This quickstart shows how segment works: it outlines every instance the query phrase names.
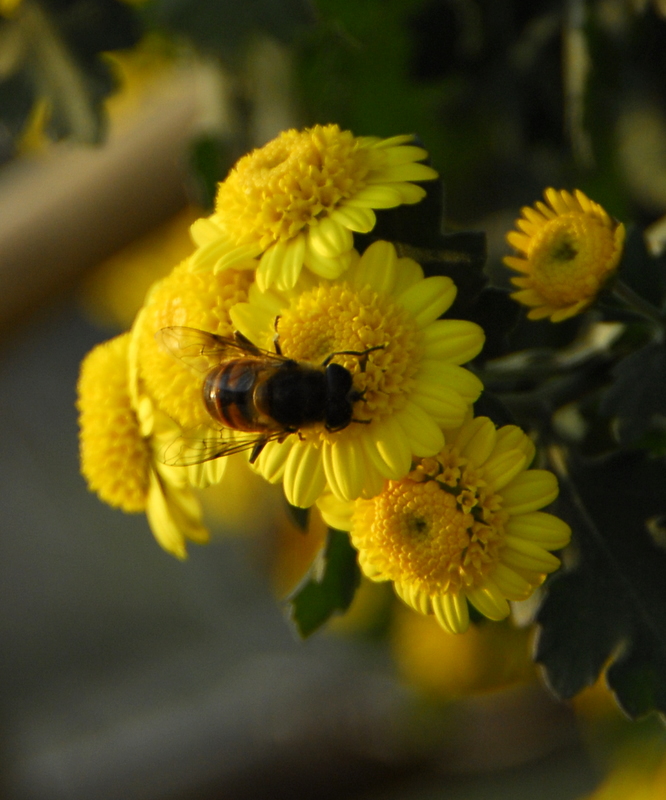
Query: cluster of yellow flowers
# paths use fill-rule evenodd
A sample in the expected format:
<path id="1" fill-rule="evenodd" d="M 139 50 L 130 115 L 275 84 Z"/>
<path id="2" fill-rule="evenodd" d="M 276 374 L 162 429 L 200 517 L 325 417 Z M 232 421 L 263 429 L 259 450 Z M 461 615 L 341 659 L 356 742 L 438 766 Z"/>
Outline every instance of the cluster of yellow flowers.
<path id="1" fill-rule="evenodd" d="M 445 631 L 462 632 L 469 626 L 469 603 L 491 620 L 509 615 L 509 601 L 526 599 L 560 563 L 551 552 L 567 545 L 571 531 L 562 520 L 541 510 L 558 496 L 557 480 L 549 471 L 529 468 L 535 453 L 531 439 L 514 425 L 497 428 L 487 417 L 474 417 L 472 406 L 484 387 L 465 365 L 481 352 L 484 331 L 472 322 L 443 317 L 455 299 L 457 289 L 450 277 L 425 277 L 419 263 L 398 253 L 393 243 L 377 240 L 361 253 L 354 249 L 353 233 L 373 231 L 377 210 L 418 203 L 426 194 L 419 183 L 438 177 L 409 135 L 385 139 L 357 137 L 330 124 L 287 133 L 241 159 L 219 188 L 215 212 L 191 226 L 197 250 L 150 290 L 130 332 L 94 349 L 83 362 L 79 388 L 82 470 L 90 486 L 106 502 L 130 512 L 145 511 L 156 538 L 170 552 L 184 558 L 187 540 L 207 541 L 196 490 L 216 483 L 224 493 L 225 454 L 244 452 L 250 467 L 271 483 L 280 484 L 291 505 L 317 508 L 329 526 L 349 531 L 362 571 L 374 581 L 392 581 L 398 594 L 412 609 L 434 615 Z M 618 262 L 624 230 L 583 195 L 547 191 L 548 206 L 526 209 L 509 241 L 525 255 L 506 262 L 521 273 L 516 299 L 531 306 L 530 316 L 563 319 L 585 308 Z M 593 242 L 593 251 L 578 246 L 581 237 Z"/>

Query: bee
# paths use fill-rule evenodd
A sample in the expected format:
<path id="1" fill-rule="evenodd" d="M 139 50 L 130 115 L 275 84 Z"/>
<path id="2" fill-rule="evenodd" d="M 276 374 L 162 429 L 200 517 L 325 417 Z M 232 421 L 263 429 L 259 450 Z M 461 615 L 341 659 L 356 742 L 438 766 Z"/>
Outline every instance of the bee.
<path id="1" fill-rule="evenodd" d="M 341 431 L 353 422 L 368 424 L 369 420 L 354 419 L 353 404 L 363 398 L 363 393 L 354 388 L 351 371 L 332 361 L 337 355 L 351 355 L 366 359 L 369 353 L 386 347 L 382 344 L 359 351 L 351 350 L 332 352 L 319 366 L 283 356 L 276 333 L 274 352 L 259 348 L 237 330 L 232 337 L 224 337 L 189 327 L 173 326 L 161 329 L 156 335 L 159 345 L 203 376 L 202 400 L 211 418 L 220 428 L 218 437 L 194 440 L 179 439 L 167 448 L 164 462 L 173 465 L 190 465 L 252 449 L 250 463 L 254 462 L 269 441 L 282 441 L 291 434 L 300 434 L 301 430 L 322 423 L 328 432 Z M 365 369 L 366 364 L 364 359 L 360 368 Z"/>

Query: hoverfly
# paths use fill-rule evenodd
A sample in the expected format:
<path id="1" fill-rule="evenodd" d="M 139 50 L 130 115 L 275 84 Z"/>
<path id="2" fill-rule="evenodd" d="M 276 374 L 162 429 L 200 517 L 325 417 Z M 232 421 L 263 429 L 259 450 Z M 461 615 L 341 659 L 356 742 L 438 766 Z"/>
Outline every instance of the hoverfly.
<path id="1" fill-rule="evenodd" d="M 276 335 L 274 352 L 261 349 L 239 332 L 235 332 L 233 337 L 224 337 L 189 327 L 174 326 L 161 329 L 156 335 L 157 340 L 166 350 L 203 376 L 202 399 L 211 419 L 220 426 L 218 437 L 195 440 L 179 439 L 167 448 L 164 460 L 166 464 L 187 466 L 251 449 L 250 464 L 256 460 L 269 441 L 282 441 L 288 436 L 321 422 L 329 432 L 341 431 L 353 422 L 369 423 L 353 418 L 353 406 L 364 394 L 353 388 L 352 372 L 331 360 L 338 355 L 353 355 L 362 358 L 386 345 L 373 346 L 362 351 L 339 351 L 331 353 L 319 366 L 285 357 L 282 353 Z M 255 434 L 239 437 L 238 433 Z"/>

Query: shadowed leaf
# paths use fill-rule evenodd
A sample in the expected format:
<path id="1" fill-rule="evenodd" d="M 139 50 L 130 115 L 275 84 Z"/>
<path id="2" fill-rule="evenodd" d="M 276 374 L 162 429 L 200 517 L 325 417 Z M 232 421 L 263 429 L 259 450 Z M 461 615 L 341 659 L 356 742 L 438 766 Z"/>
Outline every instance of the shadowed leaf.
<path id="1" fill-rule="evenodd" d="M 344 611 L 350 606 L 360 579 L 360 573 L 356 558 L 356 552 L 351 545 L 347 533 L 333 529 L 329 529 L 327 544 L 321 560 L 317 560 L 310 573 L 289 599 L 290 616 L 295 625 L 300 636 L 305 638 L 311 635 L 335 613 Z"/>

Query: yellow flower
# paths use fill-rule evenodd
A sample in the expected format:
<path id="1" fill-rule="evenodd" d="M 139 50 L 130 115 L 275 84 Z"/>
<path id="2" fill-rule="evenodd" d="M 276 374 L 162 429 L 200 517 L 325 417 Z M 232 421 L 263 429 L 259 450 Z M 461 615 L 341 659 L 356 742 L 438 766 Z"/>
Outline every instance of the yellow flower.
<path id="1" fill-rule="evenodd" d="M 350 265 L 354 231 L 366 233 L 374 227 L 376 219 L 374 210 L 419 202 L 425 195 L 425 190 L 411 182 L 435 179 L 438 175 L 432 168 L 418 162 L 427 156 L 426 150 L 409 144 L 413 136 L 399 136 L 384 140 L 374 137 L 356 137 L 334 125 L 318 126 L 302 131 L 290 130 L 282 133 L 275 140 L 243 157 L 219 187 L 215 214 L 192 225 L 192 236 L 199 247 L 190 264 L 194 270 L 212 269 L 217 272 L 261 255 L 256 279 L 261 290 L 273 285 L 279 289 L 288 289 L 294 286 L 304 265 L 316 274 L 329 279 L 337 278 Z"/>
<path id="2" fill-rule="evenodd" d="M 138 419 L 130 403 L 127 366 L 129 335 L 125 334 L 95 347 L 82 362 L 77 389 L 78 394 L 77 407 L 79 411 L 81 469 L 90 489 L 108 504 L 130 513 L 145 510 L 149 479 L 150 452 L 147 444 L 140 435 Z"/>
<path id="3" fill-rule="evenodd" d="M 146 512 L 153 533 L 163 547 L 181 558 L 185 556 L 185 537 L 200 542 L 207 541 L 208 533 L 201 523 L 201 514 L 198 502 L 186 482 L 186 473 L 157 463 L 153 449 L 162 445 L 160 437 L 152 434 L 170 437 L 177 435 L 174 423 L 165 417 L 158 421 L 152 409 L 146 409 L 153 429 L 147 431 L 141 420 L 142 410 L 135 411 L 129 377 L 130 334 L 124 334 L 94 348 L 83 361 L 78 386 L 77 407 L 79 411 L 81 470 L 89 486 L 104 502 L 128 512 Z"/>
<path id="4" fill-rule="evenodd" d="M 398 595 L 411 607 L 424 614 L 434 613 L 441 627 L 452 633 L 462 633 L 469 627 L 468 601 L 490 620 L 501 620 L 510 614 L 507 600 L 525 600 L 548 574 L 559 567 L 559 560 L 548 551 L 565 547 L 571 534 L 568 525 L 556 517 L 538 510 L 553 501 L 559 492 L 554 474 L 544 470 L 527 470 L 535 451 L 530 439 L 516 426 L 505 426 L 497 430 L 487 417 L 467 420 L 458 430 L 446 431 L 446 444 L 434 458 L 421 458 L 406 478 L 387 481 L 381 493 L 372 499 L 359 499 L 350 511 L 329 497 L 319 506 L 327 522 L 350 530 L 352 543 L 359 552 L 359 563 L 365 575 L 376 581 L 392 581 Z"/>
<path id="5" fill-rule="evenodd" d="M 549 317 L 553 323 L 565 320 L 585 310 L 594 300 L 604 284 L 617 268 L 622 252 L 625 236 L 625 226 L 612 219 L 603 208 L 577 189 L 574 194 L 549 188 L 543 193 L 548 203 L 536 202 L 535 207 L 522 207 L 522 217 L 515 222 L 520 231 L 511 231 L 506 239 L 523 257 L 508 256 L 504 258 L 505 265 L 521 273 L 521 277 L 512 278 L 512 282 L 521 289 L 510 296 L 530 308 L 527 318 L 538 319 Z"/>
<path id="6" fill-rule="evenodd" d="M 353 421 L 344 429 L 331 432 L 321 423 L 303 429 L 281 441 L 268 442 L 257 462 L 258 469 L 271 483 L 282 480 L 287 500 L 296 506 L 310 506 L 324 490 L 326 483 L 337 497 L 349 499 L 378 493 L 385 478 L 399 479 L 408 473 L 413 457 L 435 455 L 443 444 L 442 428 L 461 424 L 470 404 L 478 398 L 483 384 L 470 372 L 459 366 L 477 355 L 484 342 L 483 330 L 469 321 L 437 319 L 454 301 L 456 289 L 450 278 L 440 276 L 424 279 L 421 267 L 410 258 L 398 258 L 393 244 L 379 241 L 370 246 L 360 258 L 354 251 L 352 265 L 341 279 L 329 281 L 303 277 L 294 291 L 282 294 L 272 290 L 262 293 L 254 286 L 250 289 L 248 302 L 235 305 L 229 313 L 237 328 L 258 346 L 270 349 L 276 334 L 284 356 L 318 365 L 331 356 L 352 374 L 354 391 L 359 395 L 353 406 Z M 363 356 L 339 353 L 343 351 L 362 351 L 379 348 Z"/>
<path id="7" fill-rule="evenodd" d="M 153 287 L 134 325 L 134 336 L 137 347 L 137 367 L 143 389 L 161 410 L 167 414 L 181 427 L 188 430 L 203 425 L 211 425 L 211 419 L 203 404 L 201 380 L 188 366 L 158 345 L 154 335 L 161 329 L 170 326 L 187 326 L 224 336 L 231 336 L 233 332 L 228 310 L 236 304 L 246 300 L 248 289 L 253 279 L 253 272 L 231 269 L 217 275 L 209 273 L 192 273 L 186 261 L 179 265 L 165 278 Z"/>

